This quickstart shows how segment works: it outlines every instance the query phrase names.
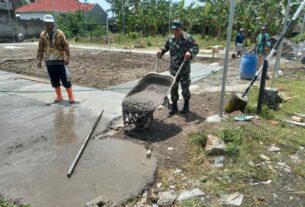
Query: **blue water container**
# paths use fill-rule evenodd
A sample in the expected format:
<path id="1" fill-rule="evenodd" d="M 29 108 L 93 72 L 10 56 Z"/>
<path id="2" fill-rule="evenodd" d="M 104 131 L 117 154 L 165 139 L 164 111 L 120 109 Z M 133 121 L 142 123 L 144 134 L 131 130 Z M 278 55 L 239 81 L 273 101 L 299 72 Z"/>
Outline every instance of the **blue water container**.
<path id="1" fill-rule="evenodd" d="M 240 64 L 240 78 L 243 80 L 251 80 L 255 77 L 257 64 L 258 64 L 258 59 L 257 55 L 253 54 L 245 54 L 244 56 L 243 54 Z"/>

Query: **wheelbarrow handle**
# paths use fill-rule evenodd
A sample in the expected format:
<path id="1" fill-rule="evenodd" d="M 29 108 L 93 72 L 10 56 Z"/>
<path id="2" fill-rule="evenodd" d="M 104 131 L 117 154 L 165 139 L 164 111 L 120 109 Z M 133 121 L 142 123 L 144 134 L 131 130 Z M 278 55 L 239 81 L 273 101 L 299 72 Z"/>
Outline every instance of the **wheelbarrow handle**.
<path id="1" fill-rule="evenodd" d="M 175 82 L 182 69 L 186 62 L 185 58 L 184 60 L 181 64 L 175 76 Z"/>
<path id="2" fill-rule="evenodd" d="M 155 71 L 157 74 L 157 70 L 159 65 L 160 56 L 158 56 L 155 64 Z"/>

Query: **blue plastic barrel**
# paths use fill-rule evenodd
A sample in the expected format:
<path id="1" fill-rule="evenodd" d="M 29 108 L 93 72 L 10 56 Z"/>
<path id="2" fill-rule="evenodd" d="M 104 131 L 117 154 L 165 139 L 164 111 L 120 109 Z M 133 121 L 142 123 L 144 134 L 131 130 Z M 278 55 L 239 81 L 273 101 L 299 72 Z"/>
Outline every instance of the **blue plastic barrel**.
<path id="1" fill-rule="evenodd" d="M 240 64 L 240 78 L 243 80 L 251 80 L 255 77 L 257 64 L 258 63 L 258 59 L 257 55 L 253 54 L 245 54 L 244 56 L 243 54 Z"/>

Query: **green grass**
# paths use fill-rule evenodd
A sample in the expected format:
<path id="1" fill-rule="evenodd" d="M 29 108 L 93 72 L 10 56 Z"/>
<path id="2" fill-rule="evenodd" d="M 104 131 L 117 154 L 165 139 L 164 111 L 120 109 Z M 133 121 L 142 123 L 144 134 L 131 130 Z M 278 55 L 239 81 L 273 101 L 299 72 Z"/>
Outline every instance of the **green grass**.
<path id="1" fill-rule="evenodd" d="M 128 34 L 113 34 L 113 40 L 110 45 L 113 49 L 113 47 L 122 48 L 128 48 L 132 45 L 139 45 L 147 49 L 155 49 L 163 47 L 168 37 L 166 36 L 159 36 L 161 35 L 143 37 L 136 33 L 132 33 Z M 220 41 L 217 39 L 213 37 L 203 37 L 200 35 L 194 35 L 194 37 L 196 41 L 199 45 L 200 49 L 208 48 L 212 46 L 219 45 L 220 49 L 225 47 L 226 43 L 224 40 Z M 106 46 L 106 43 L 102 41 L 100 42 L 95 41 L 89 42 L 91 41 L 87 38 L 80 38 L 78 42 L 78 43 L 87 44 L 99 45 Z M 232 43 L 232 47 L 234 45 L 233 41 Z"/>
<path id="2" fill-rule="evenodd" d="M 275 86 L 290 96 L 294 96 L 299 95 L 299 97 L 291 100 L 283 104 L 283 107 L 276 111 L 271 110 L 264 106 L 261 114 L 259 115 L 260 119 L 247 123 L 237 123 L 232 120 L 219 124 L 216 129 L 213 126 L 211 129 L 207 126 L 197 132 L 190 135 L 189 155 L 190 160 L 185 167 L 196 180 L 203 176 L 208 177 L 207 181 L 201 185 L 201 189 L 208 195 L 213 195 L 217 197 L 227 193 L 237 192 L 243 192 L 249 195 L 249 180 L 252 179 L 256 181 L 265 181 L 271 179 L 274 183 L 279 179 L 279 175 L 268 167 L 268 165 L 262 165 L 261 153 L 271 158 L 273 164 L 279 161 L 284 161 L 291 167 L 293 175 L 302 180 L 294 184 L 294 188 L 304 192 L 305 188 L 304 182 L 305 178 L 305 163 L 303 155 L 300 157 L 302 161 L 298 164 L 292 163 L 290 155 L 294 154 L 299 151 L 300 147 L 305 147 L 305 129 L 301 127 L 291 126 L 282 120 L 289 119 L 292 113 L 297 112 L 305 114 L 305 92 L 304 81 L 294 80 L 279 80 Z M 226 152 L 225 169 L 214 169 L 211 165 L 214 159 L 205 154 L 204 148 L 200 147 L 206 140 L 206 134 L 214 134 L 222 138 L 225 142 L 227 147 Z M 258 94 L 258 87 L 253 87 L 250 92 L 249 97 L 249 102 L 247 108 L 247 113 L 255 114 Z M 268 148 L 272 144 L 278 145 L 281 149 L 281 155 L 275 156 L 272 152 L 268 152 Z M 191 206 L 190 202 L 195 204 L 196 201 L 188 201 L 181 206 Z M 246 206 L 254 206 L 249 200 L 242 203 Z M 276 125 L 271 123 L 271 120 L 276 120 L 280 123 Z M 305 73 L 300 75 L 305 77 Z M 256 192 L 251 193 L 256 194 Z"/>
<path id="3" fill-rule="evenodd" d="M 183 207 L 206 207 L 205 203 L 204 205 L 205 202 L 200 200 L 199 198 L 190 198 L 192 199 L 188 199 L 181 202 L 180 206 Z"/>
<path id="4" fill-rule="evenodd" d="M 207 141 L 207 134 L 203 131 L 198 131 L 200 132 L 192 133 L 190 136 L 190 140 L 192 144 L 195 144 L 193 145 L 200 147 L 201 149 L 203 145 L 204 147 Z"/>
<path id="5" fill-rule="evenodd" d="M 14 204 L 14 202 L 6 200 L 4 200 L 4 199 L 0 197 L 0 207 L 32 207 L 29 205 L 17 204 L 19 205 Z"/>

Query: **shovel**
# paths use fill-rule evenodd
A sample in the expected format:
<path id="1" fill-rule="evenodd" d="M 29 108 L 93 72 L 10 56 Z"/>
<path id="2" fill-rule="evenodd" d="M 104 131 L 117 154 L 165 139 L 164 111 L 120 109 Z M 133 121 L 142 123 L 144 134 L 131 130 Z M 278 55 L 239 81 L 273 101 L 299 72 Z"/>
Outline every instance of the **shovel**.
<path id="1" fill-rule="evenodd" d="M 252 80 L 249 85 L 246 89 L 243 94 L 238 93 L 234 93 L 230 100 L 226 106 L 225 109 L 227 113 L 230 113 L 234 111 L 239 110 L 244 111 L 246 107 L 248 102 L 248 98 L 247 95 L 254 83 L 262 72 L 263 68 L 263 64 L 257 72 L 256 72 L 255 76 Z M 274 46 L 269 54 L 266 59 L 268 61 L 272 58 L 275 52 L 284 38 L 289 32 L 291 28 L 294 24 L 297 18 L 303 9 L 305 5 L 305 0 L 303 0 L 303 1 L 289 23 L 286 27 L 285 31 L 282 33 L 279 39 Z"/>

